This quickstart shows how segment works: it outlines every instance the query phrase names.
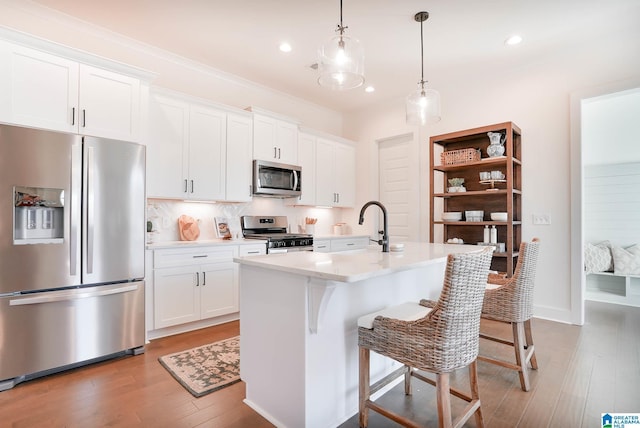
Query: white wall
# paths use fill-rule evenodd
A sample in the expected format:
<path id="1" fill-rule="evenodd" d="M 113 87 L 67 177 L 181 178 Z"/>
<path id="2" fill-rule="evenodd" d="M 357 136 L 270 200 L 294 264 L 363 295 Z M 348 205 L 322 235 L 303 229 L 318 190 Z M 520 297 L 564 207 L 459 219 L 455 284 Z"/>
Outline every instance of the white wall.
<path id="1" fill-rule="evenodd" d="M 576 90 L 632 77 L 640 71 L 640 30 L 633 30 L 633 34 L 621 33 L 586 41 L 570 50 L 537 60 L 520 68 L 487 75 L 478 69 L 460 69 L 445 80 L 430 83 L 441 93 L 443 107 L 441 123 L 420 130 L 418 142 L 421 160 L 422 212 L 423 225 L 428 221 L 428 137 L 434 135 L 512 120 L 522 129 L 523 153 L 523 240 L 540 237 L 542 245 L 536 284 L 535 311 L 537 316 L 571 322 L 570 223 L 570 94 Z M 358 198 L 361 202 L 376 196 L 377 188 L 376 154 L 375 139 L 404 133 L 411 129 L 404 124 L 404 100 L 396 100 L 345 116 L 345 137 L 359 141 Z M 550 214 L 551 226 L 540 226 L 532 224 L 532 214 Z M 428 240 L 426 229 L 421 235 Z"/>

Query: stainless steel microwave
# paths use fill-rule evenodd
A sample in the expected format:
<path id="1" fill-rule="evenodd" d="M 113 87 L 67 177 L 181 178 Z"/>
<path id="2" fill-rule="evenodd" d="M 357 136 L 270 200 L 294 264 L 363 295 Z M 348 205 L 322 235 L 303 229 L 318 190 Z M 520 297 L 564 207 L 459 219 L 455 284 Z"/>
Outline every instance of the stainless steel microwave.
<path id="1" fill-rule="evenodd" d="M 253 160 L 253 194 L 256 196 L 277 197 L 281 198 L 298 197 L 301 195 L 301 166 L 284 164 L 259 160 Z"/>

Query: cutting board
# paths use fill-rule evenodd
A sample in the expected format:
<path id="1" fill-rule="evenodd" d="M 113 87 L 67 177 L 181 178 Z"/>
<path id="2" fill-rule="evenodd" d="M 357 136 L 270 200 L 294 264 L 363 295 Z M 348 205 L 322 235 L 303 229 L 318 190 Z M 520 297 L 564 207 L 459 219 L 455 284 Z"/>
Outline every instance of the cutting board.
<path id="1" fill-rule="evenodd" d="M 180 240 L 187 241 L 194 241 L 199 237 L 200 233 L 199 227 L 197 221 L 192 217 L 185 215 L 181 215 L 178 220 L 178 225 Z"/>

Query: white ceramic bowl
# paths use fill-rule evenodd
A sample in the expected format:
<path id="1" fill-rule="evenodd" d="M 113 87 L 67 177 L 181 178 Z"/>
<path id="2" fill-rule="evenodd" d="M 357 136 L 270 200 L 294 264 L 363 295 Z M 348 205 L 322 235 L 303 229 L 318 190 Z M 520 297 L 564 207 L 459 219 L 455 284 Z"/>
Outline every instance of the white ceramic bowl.
<path id="1" fill-rule="evenodd" d="M 492 221 L 499 221 L 506 222 L 508 218 L 507 213 L 505 212 L 494 212 L 490 214 L 490 216 Z"/>
<path id="2" fill-rule="evenodd" d="M 442 217 L 443 221 L 460 221 L 462 218 L 462 212 L 443 212 Z"/>

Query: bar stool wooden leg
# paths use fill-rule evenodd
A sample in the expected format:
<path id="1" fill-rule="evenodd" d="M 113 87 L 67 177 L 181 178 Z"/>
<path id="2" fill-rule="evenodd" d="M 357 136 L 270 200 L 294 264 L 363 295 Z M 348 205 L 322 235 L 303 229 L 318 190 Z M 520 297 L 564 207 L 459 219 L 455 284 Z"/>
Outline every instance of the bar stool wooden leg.
<path id="1" fill-rule="evenodd" d="M 473 401 L 479 400 L 479 389 L 478 385 L 477 364 L 477 360 L 475 360 L 468 366 L 471 391 L 471 397 Z M 483 414 L 482 416 L 481 406 L 479 406 L 475 413 L 476 428 L 484 428 Z"/>
<path id="2" fill-rule="evenodd" d="M 450 396 L 450 392 L 449 373 L 438 373 L 436 376 L 436 388 L 438 412 L 439 426 L 441 428 L 452 428 L 452 418 Z"/>
<path id="3" fill-rule="evenodd" d="M 534 342 L 533 342 L 531 326 L 531 321 L 530 319 L 524 322 L 525 333 L 527 348 L 532 348 L 534 349 L 531 353 L 530 363 L 532 368 L 533 369 L 537 370 L 538 368 L 537 360 L 535 354 Z"/>
<path id="4" fill-rule="evenodd" d="M 366 428 L 368 425 L 368 414 L 369 410 L 366 406 L 366 402 L 370 399 L 370 350 L 367 348 L 359 347 L 359 426 L 362 428 Z"/>
<path id="5" fill-rule="evenodd" d="M 520 368 L 518 370 L 521 386 L 524 391 L 529 391 L 530 387 L 526 362 L 526 355 L 524 347 L 525 340 L 524 325 L 522 322 L 512 322 L 513 335 L 514 339 L 514 348 L 516 361 L 516 365 Z"/>

